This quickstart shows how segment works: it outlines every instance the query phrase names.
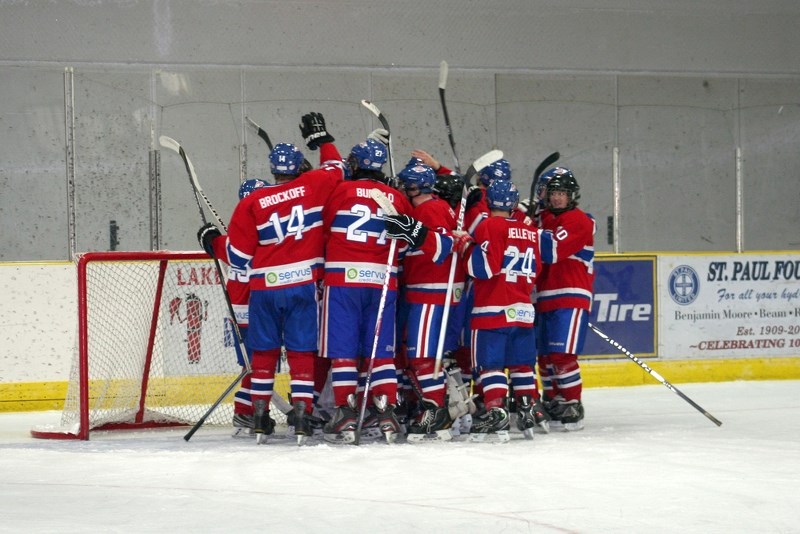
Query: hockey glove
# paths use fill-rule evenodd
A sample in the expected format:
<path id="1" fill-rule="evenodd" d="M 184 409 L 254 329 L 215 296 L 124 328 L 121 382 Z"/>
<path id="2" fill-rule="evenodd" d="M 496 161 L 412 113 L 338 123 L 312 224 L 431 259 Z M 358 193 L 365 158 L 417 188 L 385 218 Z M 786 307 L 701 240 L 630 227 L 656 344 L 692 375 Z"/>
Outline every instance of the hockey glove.
<path id="1" fill-rule="evenodd" d="M 386 215 L 384 218 L 387 234 L 390 238 L 401 239 L 409 243 L 412 247 L 417 248 L 421 247 L 429 230 L 421 222 L 407 215 L 401 214 L 397 215 Z"/>
<path id="2" fill-rule="evenodd" d="M 207 223 L 199 229 L 197 234 L 198 242 L 210 257 L 215 258 L 213 246 L 213 240 L 222 235 L 218 228 L 213 223 Z"/>
<path id="3" fill-rule="evenodd" d="M 482 200 L 483 196 L 483 190 L 477 186 L 476 188 L 470 191 L 467 197 L 466 204 L 466 210 L 468 210 L 472 207 L 477 204 Z"/>
<path id="4" fill-rule="evenodd" d="M 474 243 L 474 239 L 470 235 L 468 232 L 455 230 L 453 233 L 453 249 L 458 253 L 464 256 L 470 245 Z"/>
<path id="5" fill-rule="evenodd" d="M 389 131 L 385 129 L 381 128 L 377 128 L 370 133 L 367 137 L 368 139 L 372 139 L 382 143 L 388 146 L 389 142 Z"/>
<path id="6" fill-rule="evenodd" d="M 302 116 L 300 127 L 301 134 L 306 142 L 307 147 L 311 150 L 316 150 L 321 144 L 334 142 L 334 137 L 327 132 L 324 118 L 321 113 L 313 112 Z"/>

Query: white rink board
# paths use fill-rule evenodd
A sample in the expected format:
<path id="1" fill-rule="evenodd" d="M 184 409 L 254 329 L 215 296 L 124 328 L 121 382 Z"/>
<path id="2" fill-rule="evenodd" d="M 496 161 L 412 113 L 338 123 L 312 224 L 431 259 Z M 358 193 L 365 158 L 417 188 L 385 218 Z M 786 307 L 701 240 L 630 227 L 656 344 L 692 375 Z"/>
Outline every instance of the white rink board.
<path id="1" fill-rule="evenodd" d="M 32 382 L 68 379 L 77 336 L 77 286 L 74 262 L 54 262 L 50 263 L 0 263 L 0 292 L 3 296 L 3 304 L 0 308 L 0 382 Z"/>
<path id="2" fill-rule="evenodd" d="M 759 253 L 755 254 L 706 255 L 658 255 L 659 355 L 665 358 L 699 358 L 708 359 L 728 357 L 795 356 L 800 352 L 800 254 Z"/>

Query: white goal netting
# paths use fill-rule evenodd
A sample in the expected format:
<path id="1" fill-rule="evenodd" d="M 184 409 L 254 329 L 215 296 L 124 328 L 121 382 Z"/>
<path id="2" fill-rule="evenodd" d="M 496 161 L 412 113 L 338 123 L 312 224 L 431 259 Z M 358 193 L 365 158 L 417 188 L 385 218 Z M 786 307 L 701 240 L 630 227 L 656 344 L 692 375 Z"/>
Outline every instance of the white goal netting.
<path id="1" fill-rule="evenodd" d="M 215 263 L 202 253 L 170 252 L 113 253 L 87 253 L 76 258 L 78 278 L 78 347 L 73 362 L 60 429 L 49 431 L 41 429 L 31 432 L 37 437 L 88 439 L 89 430 L 185 425 L 194 425 L 242 372 L 236 357 L 236 345 L 228 307 Z M 205 421 L 205 425 L 231 425 L 233 410 L 232 400 L 238 384 Z M 276 379 L 276 390 L 281 391 L 282 383 L 287 377 L 279 375 Z"/>

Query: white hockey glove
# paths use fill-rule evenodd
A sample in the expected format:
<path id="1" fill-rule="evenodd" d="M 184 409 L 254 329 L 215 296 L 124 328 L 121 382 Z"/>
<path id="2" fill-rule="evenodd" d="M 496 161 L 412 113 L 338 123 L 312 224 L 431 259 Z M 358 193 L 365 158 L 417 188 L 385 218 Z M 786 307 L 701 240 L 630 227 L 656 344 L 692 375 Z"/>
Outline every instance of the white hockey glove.
<path id="1" fill-rule="evenodd" d="M 372 139 L 380 142 L 388 146 L 389 142 L 389 132 L 385 129 L 381 128 L 377 128 L 370 133 L 367 137 L 368 139 Z"/>

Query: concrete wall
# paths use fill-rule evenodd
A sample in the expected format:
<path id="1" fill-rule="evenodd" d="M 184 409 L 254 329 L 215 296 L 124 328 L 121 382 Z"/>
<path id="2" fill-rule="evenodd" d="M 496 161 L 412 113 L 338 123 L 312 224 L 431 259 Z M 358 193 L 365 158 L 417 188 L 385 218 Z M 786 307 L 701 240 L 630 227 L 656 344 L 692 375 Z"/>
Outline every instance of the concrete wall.
<path id="1" fill-rule="evenodd" d="M 162 133 L 181 141 L 193 161 L 205 192 L 226 220 L 233 209 L 238 181 L 267 174 L 266 147 L 246 126 L 245 115 L 262 124 L 274 140 L 302 143 L 296 126 L 301 114 L 313 110 L 324 113 L 343 153 L 378 124 L 359 103 L 364 98 L 377 102 L 392 124 L 397 164 L 404 164 L 412 147 L 425 148 L 453 166 L 437 93 L 439 61 L 449 61 L 448 104 L 461 167 L 496 145 L 505 152 L 521 190 L 530 186 L 533 169 L 544 156 L 558 149 L 582 185 L 582 206 L 598 219 L 598 251 L 799 249 L 800 169 L 800 5 L 791 1 L 506 1 L 218 1 L 184 0 L 140 1 L 73 1 L 0 3 L 0 223 L 0 261 L 68 259 L 74 239 L 76 251 L 109 250 L 111 220 L 118 225 L 119 250 L 196 249 L 195 230 L 202 224 L 182 163 L 175 153 L 160 150 L 160 176 L 150 168 Z M 618 198 L 618 242 L 608 240 Z M 69 138 L 64 124 L 74 114 L 74 139 Z M 614 188 L 615 149 L 618 153 L 619 189 Z M 74 162 L 74 182 L 69 183 L 67 168 Z"/>

